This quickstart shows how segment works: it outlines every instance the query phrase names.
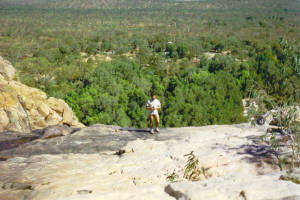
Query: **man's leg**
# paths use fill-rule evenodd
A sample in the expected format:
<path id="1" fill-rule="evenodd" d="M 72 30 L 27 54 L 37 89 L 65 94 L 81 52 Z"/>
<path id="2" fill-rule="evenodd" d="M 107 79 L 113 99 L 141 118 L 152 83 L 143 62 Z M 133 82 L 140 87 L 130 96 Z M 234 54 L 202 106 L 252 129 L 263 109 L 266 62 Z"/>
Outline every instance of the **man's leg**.
<path id="1" fill-rule="evenodd" d="M 155 120 L 156 124 L 156 131 L 159 132 L 159 128 L 158 130 L 159 124 L 159 115 L 157 114 L 158 115 L 154 115 Z"/>
<path id="2" fill-rule="evenodd" d="M 153 125 L 153 115 L 149 115 L 150 127 L 150 131 L 152 131 Z"/>

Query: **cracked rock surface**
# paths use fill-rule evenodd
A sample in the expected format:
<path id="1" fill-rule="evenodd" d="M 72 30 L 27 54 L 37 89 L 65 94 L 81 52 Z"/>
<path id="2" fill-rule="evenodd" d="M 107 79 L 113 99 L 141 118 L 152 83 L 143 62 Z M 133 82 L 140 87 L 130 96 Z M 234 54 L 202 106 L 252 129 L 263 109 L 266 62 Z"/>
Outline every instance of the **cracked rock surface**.
<path id="1" fill-rule="evenodd" d="M 161 129 L 161 134 L 153 135 L 141 129 L 127 129 L 114 126 L 96 125 L 66 134 L 64 131 L 57 128 L 53 130 L 54 137 L 45 137 L 45 132 L 20 135 L 14 134 L 0 134 L 0 199 L 25 200 L 108 200 L 139 199 L 152 200 L 184 199 L 196 200 L 200 199 L 213 200 L 231 200 L 238 199 L 257 200 L 280 199 L 300 199 L 300 185 L 281 179 L 282 174 L 277 166 L 273 153 L 268 146 L 261 143 L 259 138 L 265 131 L 266 127 L 251 127 L 247 124 L 231 125 Z M 185 155 L 193 151 L 199 162 L 199 166 L 207 173 L 198 181 L 190 181 L 183 178 L 184 170 L 188 160 Z M 170 177 L 172 173 L 176 174 L 174 182 L 170 182 Z"/>

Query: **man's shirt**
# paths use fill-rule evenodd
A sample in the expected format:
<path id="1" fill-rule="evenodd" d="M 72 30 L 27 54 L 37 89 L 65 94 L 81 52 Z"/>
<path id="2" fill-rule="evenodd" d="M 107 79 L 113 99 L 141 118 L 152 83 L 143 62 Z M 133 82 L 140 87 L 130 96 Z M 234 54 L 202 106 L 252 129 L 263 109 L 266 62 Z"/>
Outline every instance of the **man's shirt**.
<path id="1" fill-rule="evenodd" d="M 161 105 L 161 104 L 159 100 L 157 99 L 153 99 L 155 100 L 149 99 L 146 105 L 147 106 L 148 106 L 152 108 L 154 108 L 154 110 L 148 110 L 148 114 L 155 115 L 159 114 L 158 113 L 158 112 L 157 108 L 162 106 Z"/>

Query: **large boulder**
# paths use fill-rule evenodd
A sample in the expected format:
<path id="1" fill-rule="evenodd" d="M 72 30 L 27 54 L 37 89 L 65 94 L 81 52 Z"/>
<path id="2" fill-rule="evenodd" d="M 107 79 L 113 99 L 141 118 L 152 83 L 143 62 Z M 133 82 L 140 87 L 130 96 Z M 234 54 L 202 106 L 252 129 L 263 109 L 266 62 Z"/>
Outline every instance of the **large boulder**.
<path id="1" fill-rule="evenodd" d="M 62 100 L 51 97 L 49 99 L 43 91 L 25 85 L 12 79 L 14 78 L 14 70 L 10 69 L 11 65 L 0 57 L 0 128 L 0 132 L 7 131 L 29 132 L 33 130 L 45 128 L 45 127 L 60 124 L 65 124 L 72 127 L 79 128 L 85 127 L 79 122 L 69 106 Z"/>

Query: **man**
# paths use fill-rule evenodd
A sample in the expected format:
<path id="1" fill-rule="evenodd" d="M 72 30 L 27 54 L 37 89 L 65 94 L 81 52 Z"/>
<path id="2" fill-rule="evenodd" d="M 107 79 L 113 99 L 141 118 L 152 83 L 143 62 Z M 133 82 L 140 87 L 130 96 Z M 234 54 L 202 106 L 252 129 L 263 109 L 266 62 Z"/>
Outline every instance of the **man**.
<path id="1" fill-rule="evenodd" d="M 147 101 L 146 108 L 148 111 L 150 123 L 150 133 L 153 134 L 154 134 L 153 123 L 153 119 L 155 119 L 156 125 L 155 131 L 158 132 L 159 132 L 159 128 L 158 130 L 159 124 L 159 115 L 158 110 L 161 110 L 161 104 L 159 100 L 155 98 L 157 97 L 156 96 L 154 93 L 151 95 L 151 99 Z"/>

